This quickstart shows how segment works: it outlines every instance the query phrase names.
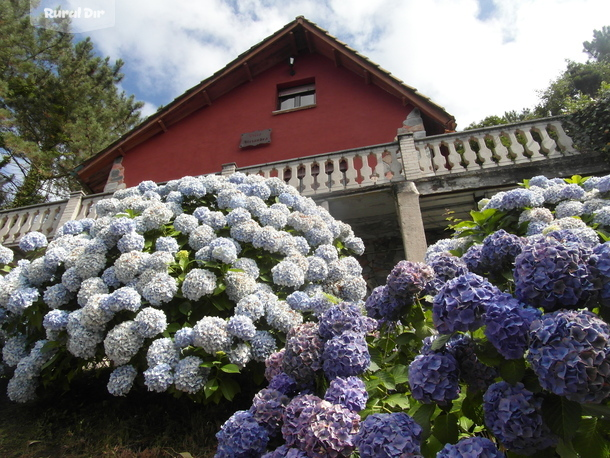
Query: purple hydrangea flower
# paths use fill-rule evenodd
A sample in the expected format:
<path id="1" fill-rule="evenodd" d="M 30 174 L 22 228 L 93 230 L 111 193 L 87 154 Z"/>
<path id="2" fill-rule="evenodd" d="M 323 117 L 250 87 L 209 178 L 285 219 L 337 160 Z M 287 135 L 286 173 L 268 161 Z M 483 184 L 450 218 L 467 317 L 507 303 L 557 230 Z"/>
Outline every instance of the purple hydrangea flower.
<path id="1" fill-rule="evenodd" d="M 310 415 L 307 419 L 307 423 L 302 423 L 299 448 L 303 449 L 308 455 L 316 457 L 349 456 L 354 450 L 353 437 L 358 431 L 360 420 L 359 415 L 342 406 L 330 403 L 326 401 L 321 401 L 314 406 Z"/>
<path id="2" fill-rule="evenodd" d="M 423 263 L 407 261 L 400 261 L 392 270 L 387 278 L 387 285 L 389 289 L 389 293 L 393 296 L 408 302 L 415 296 L 425 290 L 426 286 L 434 277 L 434 270 L 429 266 Z"/>
<path id="3" fill-rule="evenodd" d="M 411 417 L 403 412 L 397 412 L 389 414 L 371 414 L 360 425 L 360 429 L 353 439 L 361 458 L 398 458 L 419 455 L 422 429 Z"/>
<path id="4" fill-rule="evenodd" d="M 352 411 L 358 412 L 364 409 L 368 400 L 368 394 L 363 381 L 357 377 L 352 376 L 346 378 L 338 377 L 331 381 L 330 385 L 325 394 L 324 399 L 334 404 L 340 404 Z"/>
<path id="5" fill-rule="evenodd" d="M 435 274 L 434 278 L 427 285 L 427 292 L 431 294 L 435 295 L 447 281 L 467 273 L 468 272 L 468 268 L 464 260 L 447 252 L 443 252 L 429 259 L 428 265 L 434 270 Z"/>
<path id="6" fill-rule="evenodd" d="M 366 333 L 376 328 L 376 322 L 369 317 L 363 316 L 355 303 L 343 302 L 342 303 L 334 305 L 323 314 L 319 320 L 319 333 L 322 338 L 328 340 L 348 330 L 360 333 Z"/>
<path id="7" fill-rule="evenodd" d="M 419 401 L 427 404 L 432 403 L 444 404 L 458 397 L 460 390 L 458 381 L 459 373 L 459 369 L 455 357 L 447 353 L 429 353 L 416 356 L 409 366 L 409 382 L 411 389 L 413 398 Z"/>
<path id="8" fill-rule="evenodd" d="M 286 445 L 282 445 L 274 451 L 265 454 L 260 458 L 306 458 L 309 456 L 305 452 L 296 448 L 287 447 Z"/>
<path id="9" fill-rule="evenodd" d="M 469 271 L 478 274 L 484 274 L 481 262 L 481 254 L 483 246 L 482 244 L 475 244 L 470 246 L 467 251 L 463 254 L 461 258 L 466 265 Z"/>
<path id="10" fill-rule="evenodd" d="M 404 303 L 400 301 L 390 294 L 387 285 L 383 285 L 375 288 L 365 302 L 365 308 L 369 317 L 382 321 L 397 321 L 403 312 L 404 307 Z"/>
<path id="11" fill-rule="evenodd" d="M 283 419 L 283 424 L 281 428 L 283 438 L 287 446 L 299 446 L 303 436 L 303 431 L 307 424 L 311 416 L 316 405 L 322 402 L 322 399 L 314 395 L 306 394 L 302 394 L 293 398 L 284 410 Z"/>
<path id="12" fill-rule="evenodd" d="M 297 384 L 293 377 L 288 375 L 283 372 L 280 372 L 271 379 L 269 383 L 268 388 L 276 390 L 282 393 L 282 394 L 291 395 L 296 392 L 297 388 Z"/>
<path id="13" fill-rule="evenodd" d="M 610 242 L 605 242 L 607 243 L 600 244 L 593 248 L 594 258 L 594 267 L 592 271 L 599 282 L 599 294 L 598 298 L 601 304 L 606 307 L 610 306 Z"/>
<path id="14" fill-rule="evenodd" d="M 322 355 L 324 348 L 324 343 L 318 334 L 318 325 L 310 322 L 298 326 L 291 332 L 292 336 L 288 337 L 286 342 L 285 349 L 282 359 L 282 370 L 287 374 L 294 378 L 297 383 L 300 387 L 309 387 L 314 381 L 316 371 L 320 370 L 322 366 Z"/>
<path id="15" fill-rule="evenodd" d="M 559 308 L 577 308 L 583 306 L 594 293 L 595 288 L 589 262 L 593 251 L 579 244 L 560 242 L 551 237 L 547 238 L 526 246 L 516 259 L 514 272 L 516 297 L 523 302 L 534 307 L 542 307 L 547 311 L 553 311 Z"/>
<path id="16" fill-rule="evenodd" d="M 285 351 L 285 348 L 283 348 L 279 351 L 275 352 L 268 356 L 265 360 L 265 377 L 269 382 L 276 376 L 283 372 L 282 369 L 282 364 Z"/>
<path id="17" fill-rule="evenodd" d="M 610 394 L 610 338 L 608 325 L 594 314 L 588 311 L 559 310 L 545 315 L 533 322 L 531 326 L 528 359 L 543 388 L 556 394 L 580 403 L 599 403 Z"/>
<path id="18" fill-rule="evenodd" d="M 268 434 L 265 428 L 258 423 L 251 412 L 247 411 L 237 411 L 222 425 L 220 431 L 215 435 L 218 441 L 218 445 L 215 458 L 247 458 L 259 456 L 265 451 L 269 438 Z"/>
<path id="19" fill-rule="evenodd" d="M 481 249 L 481 256 L 479 269 L 482 269 L 493 274 L 500 274 L 506 270 L 512 270 L 512 266 L 517 255 L 519 255 L 523 249 L 524 241 L 521 237 L 507 233 L 505 230 L 501 229 L 486 237 L 483 241 L 483 245 Z"/>
<path id="20" fill-rule="evenodd" d="M 542 314 L 539 310 L 527 306 L 511 296 L 510 294 L 504 293 L 497 296 L 495 301 L 491 302 L 488 306 L 485 318 L 485 335 L 498 351 L 503 356 L 507 359 L 518 359 L 522 357 L 528 346 L 529 329 L 532 322 Z"/>
<path id="21" fill-rule="evenodd" d="M 464 457 L 473 458 L 504 458 L 504 453 L 500 452 L 493 442 L 487 438 L 475 436 L 460 440 L 457 444 L 446 444 L 444 448 L 436 455 L 436 458 L 460 458 Z"/>
<path id="22" fill-rule="evenodd" d="M 368 367 L 370 363 L 370 356 L 366 340 L 363 334 L 350 331 L 346 331 L 341 334 L 332 338 L 326 342 L 322 356 L 324 373 L 330 379 L 337 377 L 348 377 L 362 374 Z"/>
<path id="23" fill-rule="evenodd" d="M 290 398 L 278 390 L 270 388 L 265 388 L 258 392 L 254 397 L 250 411 L 256 421 L 266 429 L 270 436 L 275 436 L 280 430 L 284 409 L 289 402 Z"/>
<path id="24" fill-rule="evenodd" d="M 541 413 L 542 398 L 526 389 L 521 382 L 513 386 L 503 380 L 490 386 L 484 396 L 484 407 L 485 423 L 499 441 L 509 450 L 522 455 L 529 455 L 556 444 L 557 440 L 543 420 Z"/>
<path id="25" fill-rule="evenodd" d="M 473 331 L 483 326 L 486 307 L 500 293 L 499 289 L 484 278 L 474 273 L 467 273 L 447 282 L 435 297 L 433 301 L 433 318 L 436 329 L 442 334 L 447 334 L 457 331 Z"/>

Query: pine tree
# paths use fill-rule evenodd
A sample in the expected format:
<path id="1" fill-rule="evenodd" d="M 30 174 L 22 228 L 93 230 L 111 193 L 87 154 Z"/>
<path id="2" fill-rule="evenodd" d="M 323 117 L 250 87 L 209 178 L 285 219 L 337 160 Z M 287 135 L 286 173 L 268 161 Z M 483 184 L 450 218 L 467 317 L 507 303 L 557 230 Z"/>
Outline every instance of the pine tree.
<path id="1" fill-rule="evenodd" d="M 29 21 L 30 5 L 29 0 L 0 0 L 0 154 L 0 198 L 4 207 L 16 207 L 43 202 L 81 187 L 73 175 L 74 168 L 140 122 L 140 108 L 144 105 L 117 88 L 123 77 L 120 71 L 123 63 L 120 59 L 112 64 L 109 58 L 96 57 L 93 44 L 89 38 L 77 42 L 72 34 L 62 32 L 49 21 L 45 27 L 33 27 Z"/>

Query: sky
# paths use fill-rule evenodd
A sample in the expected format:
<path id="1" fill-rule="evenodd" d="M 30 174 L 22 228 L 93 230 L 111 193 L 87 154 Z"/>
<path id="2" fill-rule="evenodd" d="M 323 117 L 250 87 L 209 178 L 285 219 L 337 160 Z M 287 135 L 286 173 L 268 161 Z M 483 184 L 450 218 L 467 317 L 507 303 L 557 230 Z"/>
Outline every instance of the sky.
<path id="1" fill-rule="evenodd" d="M 588 60 L 581 43 L 592 39 L 594 30 L 610 24 L 610 0 L 258 0 L 62 0 L 62 8 L 76 8 L 92 2 L 107 10 L 105 28 L 87 31 L 100 54 L 124 61 L 122 89 L 145 103 L 143 115 L 149 115 L 220 69 L 241 54 L 301 15 L 321 27 L 445 109 L 456 118 L 459 130 L 490 115 L 501 115 L 507 111 L 533 107 L 537 103 L 539 91 L 543 90 L 566 69 L 566 59 L 581 62 Z M 44 4 L 58 4 L 60 0 L 43 0 Z"/>

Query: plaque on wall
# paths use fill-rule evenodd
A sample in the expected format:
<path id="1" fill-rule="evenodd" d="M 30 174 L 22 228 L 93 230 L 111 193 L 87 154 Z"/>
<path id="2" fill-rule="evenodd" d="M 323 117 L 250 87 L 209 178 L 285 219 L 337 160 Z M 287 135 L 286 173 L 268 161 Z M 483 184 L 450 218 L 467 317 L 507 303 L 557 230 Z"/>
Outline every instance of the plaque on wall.
<path id="1" fill-rule="evenodd" d="M 267 130 L 255 131 L 241 134 L 240 148 L 251 147 L 256 146 L 262 144 L 266 144 L 271 143 L 271 129 L 265 129 Z"/>

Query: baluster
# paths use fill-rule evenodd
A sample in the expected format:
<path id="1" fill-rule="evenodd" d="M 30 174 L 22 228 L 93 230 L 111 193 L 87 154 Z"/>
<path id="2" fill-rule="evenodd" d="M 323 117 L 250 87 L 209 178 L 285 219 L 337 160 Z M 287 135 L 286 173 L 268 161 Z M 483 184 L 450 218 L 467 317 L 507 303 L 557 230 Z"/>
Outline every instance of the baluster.
<path id="1" fill-rule="evenodd" d="M 358 176 L 358 172 L 355 165 L 355 161 L 356 155 L 350 155 L 352 156 L 343 157 L 347 165 L 347 169 L 344 174 L 346 180 L 345 187 L 346 189 L 359 187 L 359 183 L 357 181 Z M 359 154 L 358 156 L 360 159 L 361 157 Z"/>
<path id="2" fill-rule="evenodd" d="M 561 152 L 565 155 L 573 154 L 578 153 L 573 146 L 573 142 L 571 138 L 566 134 L 561 123 L 557 121 L 551 121 L 551 127 L 557 135 L 557 139 L 556 142 Z"/>
<path id="3" fill-rule="evenodd" d="M 302 185 L 303 189 L 301 192 L 302 195 L 308 195 L 315 194 L 315 182 L 314 177 L 312 174 L 312 163 L 308 162 L 303 164 L 304 174 L 301 180 Z"/>
<path id="4" fill-rule="evenodd" d="M 369 160 L 372 153 L 370 152 L 362 156 L 362 167 L 360 171 L 362 178 L 361 186 L 365 186 L 375 184 L 378 178 L 374 176 L 374 170 L 370 167 Z"/>
<path id="5" fill-rule="evenodd" d="M 383 160 L 382 154 L 383 154 L 381 150 L 376 150 L 371 152 L 374 156 L 376 164 L 371 175 L 371 179 L 377 184 L 381 184 L 387 182 L 387 179 L 385 175 L 385 166 Z"/>
<path id="6" fill-rule="evenodd" d="M 468 162 L 467 167 L 469 171 L 475 170 L 480 167 L 478 163 L 478 158 L 475 152 L 471 149 L 469 140 L 461 136 L 458 140 L 464 149 L 463 158 Z"/>
<path id="7" fill-rule="evenodd" d="M 431 153 L 427 144 L 422 144 L 418 145 L 417 142 L 415 146 L 418 156 L 419 167 L 422 176 L 432 176 L 436 173 L 436 168 L 432 159 Z"/>
<path id="8" fill-rule="evenodd" d="M 435 142 L 427 145 L 431 153 L 431 161 L 435 170 L 436 175 L 445 174 L 449 172 L 447 165 L 446 158 L 441 151 L 439 142 Z"/>
<path id="9" fill-rule="evenodd" d="M 298 189 L 299 185 L 299 180 L 297 176 L 298 172 L 297 167 L 296 167 L 289 165 L 286 168 L 290 170 L 290 178 L 288 182 L 288 184 Z"/>
<path id="10" fill-rule="evenodd" d="M 401 181 L 404 177 L 401 162 L 398 157 L 397 151 L 385 151 L 390 153 L 387 156 L 391 161 L 389 165 L 390 171 L 392 175 L 392 181 Z"/>
<path id="11" fill-rule="evenodd" d="M 332 170 L 329 176 L 329 191 L 335 191 L 344 189 L 342 181 L 343 176 L 340 170 L 340 161 L 336 159 L 329 159 L 328 162 L 332 165 Z"/>
<path id="12" fill-rule="evenodd" d="M 455 142 L 443 142 L 442 144 L 446 146 L 449 152 L 448 157 L 450 164 L 452 164 L 451 173 L 455 173 L 465 171 L 470 167 L 470 163 L 466 166 L 462 165 L 463 159 L 461 155 L 457 151 L 455 147 Z"/>
<path id="13" fill-rule="evenodd" d="M 531 129 L 539 134 L 542 140 L 540 143 L 541 149 L 545 154 L 546 158 L 561 157 L 561 153 L 560 153 L 554 140 L 550 136 L 546 129 L 546 125 L 537 124 Z"/>
<path id="14" fill-rule="evenodd" d="M 485 142 L 484 137 L 476 137 L 472 136 L 469 140 L 474 140 L 478 144 L 479 148 L 478 155 L 482 162 L 481 168 L 487 168 L 496 167 L 496 164 L 493 159 L 493 153 L 487 146 Z"/>
<path id="15" fill-rule="evenodd" d="M 518 132 L 525 136 L 526 140 L 525 148 L 526 152 L 530 154 L 530 158 L 525 158 L 522 162 L 527 162 L 539 160 L 545 158 L 540 152 L 540 146 L 534 139 L 531 133 L 531 131 L 527 130 L 524 131 L 520 130 Z"/>
<path id="16" fill-rule="evenodd" d="M 511 144 L 509 148 L 511 153 L 514 155 L 514 162 L 517 163 L 522 161 L 524 157 L 525 150 L 522 144 L 518 140 L 515 130 L 510 130 L 505 132 L 504 132 L 509 138 Z"/>
<path id="17" fill-rule="evenodd" d="M 10 214 L 10 213 L 2 216 L 0 220 L 0 241 L 2 241 L 2 244 L 8 243 L 6 240 L 10 231 L 13 226 L 18 215 L 17 213 Z"/>
<path id="18" fill-rule="evenodd" d="M 20 236 L 23 235 L 22 228 L 24 221 L 27 219 L 28 215 L 27 213 L 20 213 L 15 220 L 15 222 L 9 232 L 8 237 L 8 243 L 15 243 Z"/>
<path id="19" fill-rule="evenodd" d="M 489 134 L 495 146 L 495 154 L 498 159 L 497 166 L 504 166 L 513 165 L 513 162 L 510 157 L 508 149 L 503 145 L 501 136 L 501 132 L 496 132 Z"/>

